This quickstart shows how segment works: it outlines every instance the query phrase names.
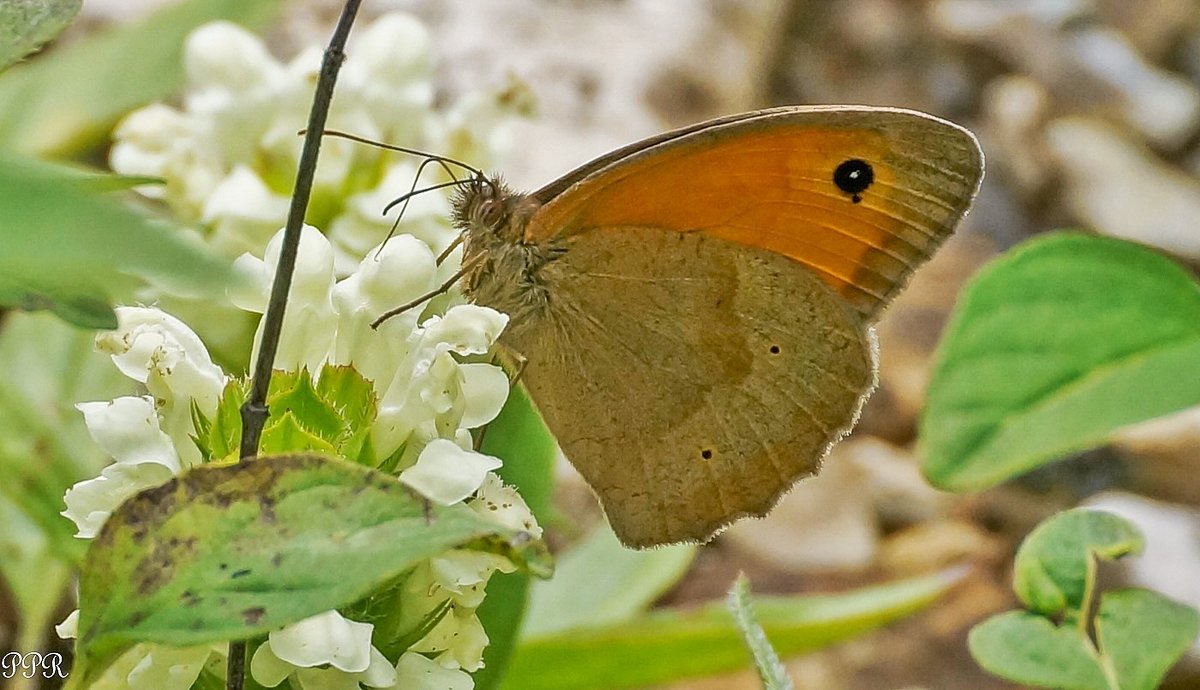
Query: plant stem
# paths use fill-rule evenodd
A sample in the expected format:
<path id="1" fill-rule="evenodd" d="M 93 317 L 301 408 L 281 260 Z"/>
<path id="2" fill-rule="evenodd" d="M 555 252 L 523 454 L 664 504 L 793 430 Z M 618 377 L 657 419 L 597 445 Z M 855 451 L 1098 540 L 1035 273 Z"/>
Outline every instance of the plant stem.
<path id="1" fill-rule="evenodd" d="M 306 130 L 279 260 L 263 322 L 262 336 L 247 399 L 241 409 L 242 428 L 240 458 L 244 461 L 257 455 L 262 432 L 268 415 L 266 399 L 294 270 L 303 223 L 310 197 L 319 150 L 338 73 L 345 57 L 344 48 L 362 0 L 346 0 L 339 20 L 324 54 Z M 226 684 L 227 690 L 242 690 L 245 676 L 246 644 L 243 640 L 229 643 Z"/>

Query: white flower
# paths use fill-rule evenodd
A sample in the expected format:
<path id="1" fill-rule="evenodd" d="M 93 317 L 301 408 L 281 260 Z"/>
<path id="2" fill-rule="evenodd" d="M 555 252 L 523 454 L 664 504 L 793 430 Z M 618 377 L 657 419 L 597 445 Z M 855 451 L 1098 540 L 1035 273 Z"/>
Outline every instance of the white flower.
<path id="1" fill-rule="evenodd" d="M 410 437 L 423 438 L 452 437 L 456 429 L 465 428 L 464 419 L 471 424 L 481 425 L 495 418 L 508 394 L 508 382 L 497 367 L 487 364 L 468 366 L 459 362 L 451 353 L 461 356 L 486 353 L 492 346 L 507 322 L 507 316 L 489 308 L 472 305 L 455 305 L 441 317 L 431 317 L 409 337 L 408 355 L 382 396 L 377 423 L 373 431 L 373 441 L 382 449 L 394 449 Z M 470 389 L 478 396 L 467 406 L 462 392 Z M 496 371 L 490 374 L 484 367 L 490 367 Z M 414 453 L 409 460 L 409 464 L 417 458 Z"/>
<path id="2" fill-rule="evenodd" d="M 170 437 L 161 431 L 153 399 L 148 396 L 123 396 L 107 402 L 80 403 L 75 406 L 84 416 L 84 421 L 94 442 L 117 463 L 131 465 L 146 463 L 156 463 L 166 467 L 173 475 L 181 470 L 180 461 Z"/>
<path id="3" fill-rule="evenodd" d="M 188 467 L 200 461 L 199 452 L 189 440 L 194 430 L 192 424 L 192 405 L 204 415 L 212 415 L 226 383 L 225 374 L 212 361 L 204 344 L 186 324 L 158 309 L 139 307 L 117 307 L 116 312 L 119 326 L 115 331 L 98 334 L 96 341 L 97 349 L 110 354 L 114 363 L 123 374 L 145 385 L 155 402 L 162 430 L 173 440 L 183 467 Z"/>
<path id="4" fill-rule="evenodd" d="M 363 685 L 370 687 L 390 687 L 396 682 L 396 671 L 387 660 L 371 643 L 372 625 L 348 620 L 335 611 L 327 611 L 271 633 L 267 641 L 257 649 L 251 661 L 250 669 L 255 681 L 272 688 L 294 674 L 302 687 L 343 688 L 358 690 Z"/>
<path id="5" fill-rule="evenodd" d="M 266 244 L 279 228 L 279 218 L 286 217 L 290 203 L 288 196 L 274 192 L 250 169 L 243 165 L 238 165 L 223 179 L 215 185 L 204 201 L 201 219 L 212 226 L 212 244 L 221 253 L 225 255 L 257 251 Z"/>
<path id="6" fill-rule="evenodd" d="M 497 469 L 501 464 L 499 459 L 475 452 L 464 450 L 452 441 L 444 439 L 434 439 L 427 444 L 421 452 L 415 465 L 401 472 L 400 481 L 420 493 L 432 502 L 442 505 L 449 505 L 460 502 L 475 492 L 491 470 Z"/>
<path id="7" fill-rule="evenodd" d="M 77 637 L 78 633 L 78 624 L 79 610 L 75 609 L 62 622 L 55 626 L 55 630 L 61 639 L 72 639 Z"/>
<path id="8" fill-rule="evenodd" d="M 89 690 L 190 690 L 213 654 L 220 654 L 222 650 L 219 646 L 202 646 L 177 648 L 140 642 L 122 654 L 96 679 L 88 686 Z"/>
<path id="9" fill-rule="evenodd" d="M 474 686 L 473 679 L 463 671 L 455 669 L 448 669 L 420 654 L 413 652 L 406 652 L 400 658 L 396 668 L 398 678 L 395 686 L 396 690 L 471 690 Z"/>
<path id="10" fill-rule="evenodd" d="M 481 515 L 508 528 L 527 532 L 536 539 L 541 539 L 542 529 L 537 523 L 526 502 L 514 487 L 505 484 L 497 475 L 489 473 L 473 500 L 469 502 L 470 507 Z"/>
<path id="11" fill-rule="evenodd" d="M 286 220 L 286 205 L 281 201 L 293 183 L 301 146 L 297 131 L 305 126 L 322 54 L 320 46 L 307 47 L 285 64 L 273 57 L 258 38 L 230 22 L 215 22 L 196 29 L 183 46 L 187 81 L 181 110 L 157 104 L 132 113 L 116 127 L 110 163 L 116 172 L 162 177 L 164 186 L 145 185 L 146 194 L 163 199 L 185 223 L 202 223 L 211 230 L 212 243 L 227 256 L 261 250 L 263 238 Z M 432 41 L 427 30 L 411 16 L 392 12 L 360 30 L 343 66 L 327 127 L 395 144 L 468 157 L 474 165 L 487 166 L 496 158 L 491 131 L 503 131 L 511 120 L 528 112 L 527 99 L 510 85 L 502 93 L 469 95 L 450 107 L 446 125 L 434 104 Z M 366 247 L 381 242 L 392 222 L 379 217 L 385 202 L 410 188 L 419 160 L 337 138 L 325 138 L 315 178 L 313 220 L 333 237 L 338 275 L 350 273 Z M 413 234 L 440 251 L 454 236 L 444 212 L 429 213 L 420 206 L 445 206 L 447 193 L 433 193 L 415 199 L 398 230 Z M 448 181 L 444 170 L 429 166 L 421 184 Z"/>
<path id="12" fill-rule="evenodd" d="M 488 643 L 488 637 L 474 610 L 454 606 L 448 611 L 428 634 L 410 648 L 410 651 L 436 654 L 435 661 L 446 668 L 459 668 L 469 671 L 475 671 L 483 667 L 483 652 Z"/>
<path id="13" fill-rule="evenodd" d="M 78 529 L 75 536 L 82 538 L 92 538 L 97 534 L 113 510 L 130 497 L 143 490 L 162 484 L 175 476 L 171 470 L 157 463 L 143 463 L 138 465 L 116 464 L 104 468 L 100 476 L 92 479 L 80 481 L 67 490 L 63 500 L 67 507 L 61 514 L 76 523 Z"/>
<path id="14" fill-rule="evenodd" d="M 335 281 L 333 271 L 333 253 L 328 241 L 316 228 L 305 225 L 302 230 L 290 291 L 274 365 L 276 369 L 317 371 L 326 360 L 336 335 L 337 317 L 332 303 L 331 294 Z M 245 254 L 235 260 L 234 269 L 240 279 L 236 292 L 231 290 L 230 297 L 236 305 L 250 311 L 263 313 L 283 245 L 282 229 L 268 242 L 264 260 Z M 265 322 L 260 320 L 251 361 L 256 361 Z"/>

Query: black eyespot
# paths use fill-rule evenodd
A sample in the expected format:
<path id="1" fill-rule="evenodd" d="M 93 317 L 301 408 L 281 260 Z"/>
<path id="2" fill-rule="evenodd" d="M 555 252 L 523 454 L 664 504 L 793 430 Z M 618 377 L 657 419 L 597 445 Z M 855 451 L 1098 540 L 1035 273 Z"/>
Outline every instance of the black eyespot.
<path id="1" fill-rule="evenodd" d="M 701 457 L 706 460 L 710 460 L 713 456 L 713 450 L 706 448 L 701 450 Z"/>
<path id="2" fill-rule="evenodd" d="M 778 354 L 781 352 L 781 348 L 777 345 L 771 345 L 769 348 L 769 352 L 772 354 Z"/>
<path id="3" fill-rule="evenodd" d="M 873 170 L 870 164 L 860 159 L 850 159 L 841 163 L 836 169 L 832 179 L 839 189 L 851 196 L 853 203 L 861 202 L 861 193 L 870 187 L 874 180 Z"/>

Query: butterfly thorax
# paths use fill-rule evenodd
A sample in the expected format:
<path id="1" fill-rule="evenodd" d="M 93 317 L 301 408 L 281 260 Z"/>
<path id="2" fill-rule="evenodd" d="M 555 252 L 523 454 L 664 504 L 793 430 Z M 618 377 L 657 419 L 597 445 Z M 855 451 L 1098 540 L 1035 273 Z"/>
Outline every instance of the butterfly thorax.
<path id="1" fill-rule="evenodd" d="M 527 194 L 514 192 L 497 179 L 476 178 L 463 186 L 454 204 L 454 222 L 457 229 L 464 234 L 463 266 L 469 267 L 463 279 L 463 290 L 474 303 L 494 308 L 512 317 L 514 327 L 543 312 L 548 305 L 548 292 L 539 275 L 541 268 L 554 258 L 556 252 L 546 246 L 525 243 L 524 236 L 526 227 L 540 205 Z"/>

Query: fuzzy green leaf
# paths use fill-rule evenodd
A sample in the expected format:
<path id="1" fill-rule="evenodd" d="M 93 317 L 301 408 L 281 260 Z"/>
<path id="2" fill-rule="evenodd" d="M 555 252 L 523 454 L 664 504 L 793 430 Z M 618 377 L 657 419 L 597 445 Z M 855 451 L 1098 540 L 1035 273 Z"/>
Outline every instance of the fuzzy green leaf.
<path id="1" fill-rule="evenodd" d="M 726 604 L 732 614 L 739 631 L 752 656 L 755 667 L 765 690 L 791 690 L 794 686 L 777 654 L 760 625 L 755 618 L 750 597 L 749 584 L 744 575 L 740 574 L 727 596 Z"/>

